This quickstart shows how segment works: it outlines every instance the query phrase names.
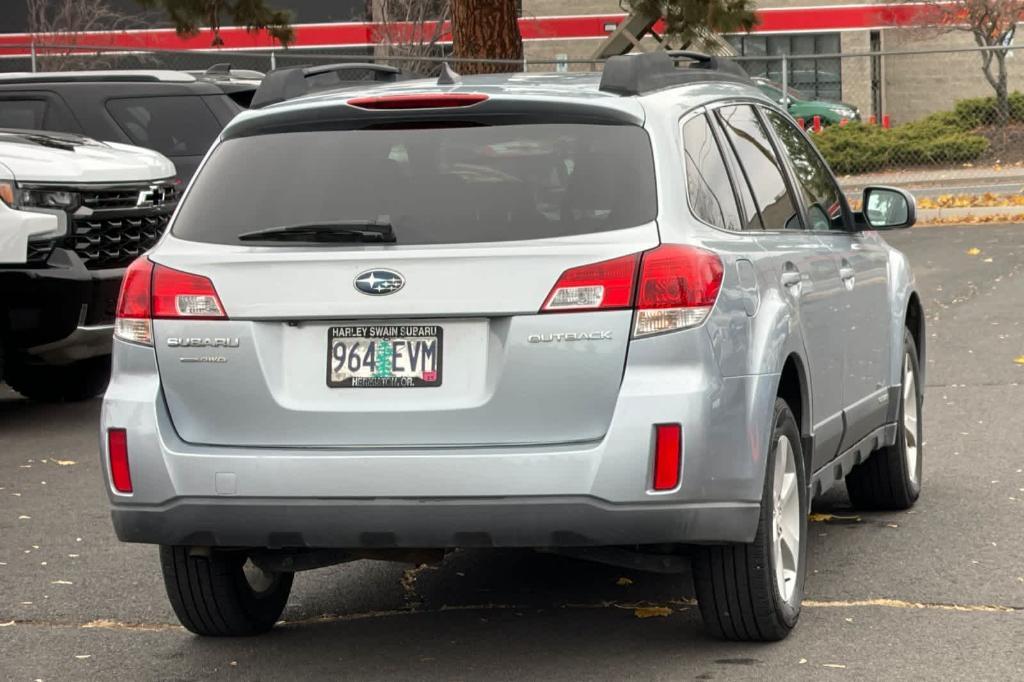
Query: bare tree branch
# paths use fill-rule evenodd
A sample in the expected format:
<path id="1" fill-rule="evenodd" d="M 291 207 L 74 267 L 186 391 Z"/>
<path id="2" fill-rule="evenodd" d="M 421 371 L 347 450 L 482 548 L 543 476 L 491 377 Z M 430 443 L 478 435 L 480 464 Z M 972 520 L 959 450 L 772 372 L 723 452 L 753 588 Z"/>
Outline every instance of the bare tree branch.
<path id="1" fill-rule="evenodd" d="M 43 71 L 62 71 L 82 69 L 111 68 L 124 56 L 114 52 L 100 53 L 87 51 L 82 48 L 94 48 L 98 46 L 87 45 L 83 38 L 89 32 L 100 31 L 123 30 L 144 24 L 141 15 L 126 14 L 111 7 L 106 0 L 26 0 L 29 32 L 37 46 L 37 65 Z M 133 61 L 139 61 L 139 55 L 133 55 Z"/>
<path id="2" fill-rule="evenodd" d="M 944 31 L 964 31 L 970 33 L 980 48 L 1001 48 L 1020 22 L 1024 20 L 1024 0 L 925 0 L 926 11 L 922 12 L 923 22 Z M 1006 68 L 1006 50 L 994 49 L 984 49 L 981 53 L 983 75 L 996 94 L 998 123 L 1004 123 L 1009 120 L 1008 78 Z"/>
<path id="3" fill-rule="evenodd" d="M 448 0 L 372 0 L 372 13 L 376 26 L 374 39 L 377 44 L 376 51 L 378 55 L 389 57 L 388 63 L 405 71 L 430 75 L 438 68 L 435 63 L 421 58 L 443 56 L 442 42 L 450 39 L 447 23 L 450 18 L 450 4 Z"/>

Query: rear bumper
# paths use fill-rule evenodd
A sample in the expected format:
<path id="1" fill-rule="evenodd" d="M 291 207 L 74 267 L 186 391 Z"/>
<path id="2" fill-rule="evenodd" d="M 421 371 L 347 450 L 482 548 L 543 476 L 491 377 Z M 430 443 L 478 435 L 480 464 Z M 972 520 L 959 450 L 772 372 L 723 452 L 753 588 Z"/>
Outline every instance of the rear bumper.
<path id="1" fill-rule="evenodd" d="M 525 497 L 510 499 L 463 499 L 446 501 L 410 499 L 363 500 L 187 499 L 152 508 L 114 506 L 111 513 L 117 536 L 122 541 L 182 545 L 300 548 L 311 547 L 336 548 L 544 547 L 592 546 L 686 542 L 750 542 L 758 521 L 759 503 L 684 503 L 616 505 L 585 497 Z"/>
<path id="2" fill-rule="evenodd" d="M 119 494 L 106 479 L 115 528 L 121 540 L 165 544 L 339 548 L 362 547 L 543 546 L 589 546 L 664 543 L 749 542 L 756 533 L 777 375 L 719 377 L 710 350 L 698 342 L 681 344 L 679 336 L 667 335 L 633 347 L 606 435 L 595 441 L 527 445 L 481 446 L 284 448 L 276 446 L 214 446 L 182 441 L 165 402 L 153 349 L 115 341 L 113 377 L 104 399 L 100 429 L 126 428 L 133 493 Z M 678 422 L 683 429 L 682 482 L 674 491 L 652 491 L 653 424 Z M 691 361 L 653 363 L 652 358 L 688 353 L 698 356 Z M 106 467 L 106 442 L 100 446 Z"/>

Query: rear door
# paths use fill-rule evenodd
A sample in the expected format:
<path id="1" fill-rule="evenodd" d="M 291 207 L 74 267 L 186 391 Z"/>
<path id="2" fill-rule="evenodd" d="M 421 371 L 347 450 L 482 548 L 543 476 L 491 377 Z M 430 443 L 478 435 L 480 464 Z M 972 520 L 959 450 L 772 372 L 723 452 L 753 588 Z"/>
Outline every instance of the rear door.
<path id="1" fill-rule="evenodd" d="M 596 312 L 572 312 L 574 301 L 562 301 L 568 313 L 538 313 L 561 274 L 573 268 L 637 253 L 658 244 L 653 158 L 647 132 L 635 125 L 591 123 L 534 123 L 521 116 L 510 125 L 401 124 L 369 129 L 274 133 L 227 140 L 214 151 L 183 202 L 171 233 L 152 256 L 159 264 L 210 278 L 230 320 L 157 320 L 154 331 L 163 390 L 177 432 L 187 441 L 221 445 L 355 447 L 475 446 L 586 441 L 602 437 L 611 421 L 625 360 L 632 314 L 627 304 Z M 325 224 L 342 220 L 392 225 L 396 243 L 240 241 L 239 234 L 275 227 Z M 579 296 L 591 296 L 592 289 L 581 285 Z"/>
<path id="2" fill-rule="evenodd" d="M 787 154 L 808 215 L 809 226 L 832 251 L 842 283 L 840 331 L 846 340 L 846 346 L 842 386 L 846 425 L 841 450 L 852 446 L 886 421 L 888 403 L 889 326 L 888 305 L 888 256 L 876 235 L 854 231 L 840 190 L 829 169 L 803 133 L 787 118 L 768 110 L 766 114 Z"/>
<path id="3" fill-rule="evenodd" d="M 760 279 L 782 295 L 797 311 L 809 366 L 811 422 L 815 438 L 815 450 L 811 461 L 815 469 L 825 464 L 836 455 L 843 434 L 842 385 L 844 366 L 845 340 L 840 328 L 840 278 L 834 255 L 815 233 L 806 229 L 799 202 L 768 131 L 753 105 L 726 105 L 717 110 L 717 118 L 748 183 L 764 230 L 757 239 L 768 256 L 757 261 Z"/>

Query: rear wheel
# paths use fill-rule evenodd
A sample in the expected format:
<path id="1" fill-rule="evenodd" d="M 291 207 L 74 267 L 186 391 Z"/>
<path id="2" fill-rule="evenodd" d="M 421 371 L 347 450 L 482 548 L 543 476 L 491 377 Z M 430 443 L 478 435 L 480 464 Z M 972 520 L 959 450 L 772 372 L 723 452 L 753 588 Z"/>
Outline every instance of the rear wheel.
<path id="1" fill-rule="evenodd" d="M 160 546 L 160 556 L 166 590 L 173 609 L 182 625 L 195 634 L 207 636 L 250 636 L 269 631 L 277 621 L 287 602 L 293 580 L 293 573 L 271 573 L 263 571 L 250 562 L 245 552 L 213 549 L 201 552 L 180 546 Z"/>
<path id="2" fill-rule="evenodd" d="M 46 365 L 30 364 L 21 359 L 9 358 L 4 379 L 15 391 L 27 398 L 41 402 L 74 402 L 90 399 L 99 395 L 105 391 L 110 379 L 110 355 L 78 361 L 67 365 Z"/>
<path id="3" fill-rule="evenodd" d="M 919 372 L 916 345 L 909 331 L 905 330 L 900 401 L 896 441 L 893 445 L 877 450 L 863 463 L 853 468 L 846 478 L 847 489 L 852 505 L 862 509 L 893 510 L 909 509 L 915 503 L 921 491 L 922 456 L 921 437 L 923 432 L 921 418 L 922 396 L 918 380 Z"/>
<path id="4" fill-rule="evenodd" d="M 785 638 L 796 624 L 800 613 L 806 567 L 806 549 L 808 496 L 799 429 L 788 405 L 781 399 L 776 399 L 773 429 L 757 532 L 753 543 L 724 546 L 698 547 L 693 556 L 693 572 L 696 595 L 705 626 L 711 634 L 722 639 L 744 641 L 776 641 Z"/>

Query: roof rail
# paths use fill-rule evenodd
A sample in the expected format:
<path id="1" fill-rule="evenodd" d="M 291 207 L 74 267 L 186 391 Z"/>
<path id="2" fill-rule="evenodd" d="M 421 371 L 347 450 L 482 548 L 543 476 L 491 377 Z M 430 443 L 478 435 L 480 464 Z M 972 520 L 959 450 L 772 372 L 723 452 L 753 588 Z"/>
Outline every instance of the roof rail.
<path id="1" fill-rule="evenodd" d="M 262 81 L 252 100 L 251 108 L 260 108 L 310 93 L 319 90 L 342 86 L 356 86 L 361 84 L 394 82 L 402 78 L 403 74 L 399 68 L 381 64 L 356 62 L 308 67 L 292 67 L 270 71 Z M 372 73 L 372 79 L 344 79 L 343 74 L 360 71 Z"/>
<path id="2" fill-rule="evenodd" d="M 96 70 L 94 71 L 35 72 L 20 72 L 0 73 L 0 83 L 29 83 L 116 82 L 159 82 L 190 83 L 196 81 L 195 77 L 187 73 L 167 70 L 114 70 L 108 71 Z"/>
<path id="3" fill-rule="evenodd" d="M 740 66 L 731 60 L 712 55 L 687 51 L 656 52 L 624 55 L 611 57 L 606 61 L 599 88 L 601 91 L 622 95 L 638 95 L 677 85 L 702 81 L 721 81 L 751 83 L 750 79 Z M 676 63 L 687 59 L 690 63 L 689 68 L 677 68 Z"/>

